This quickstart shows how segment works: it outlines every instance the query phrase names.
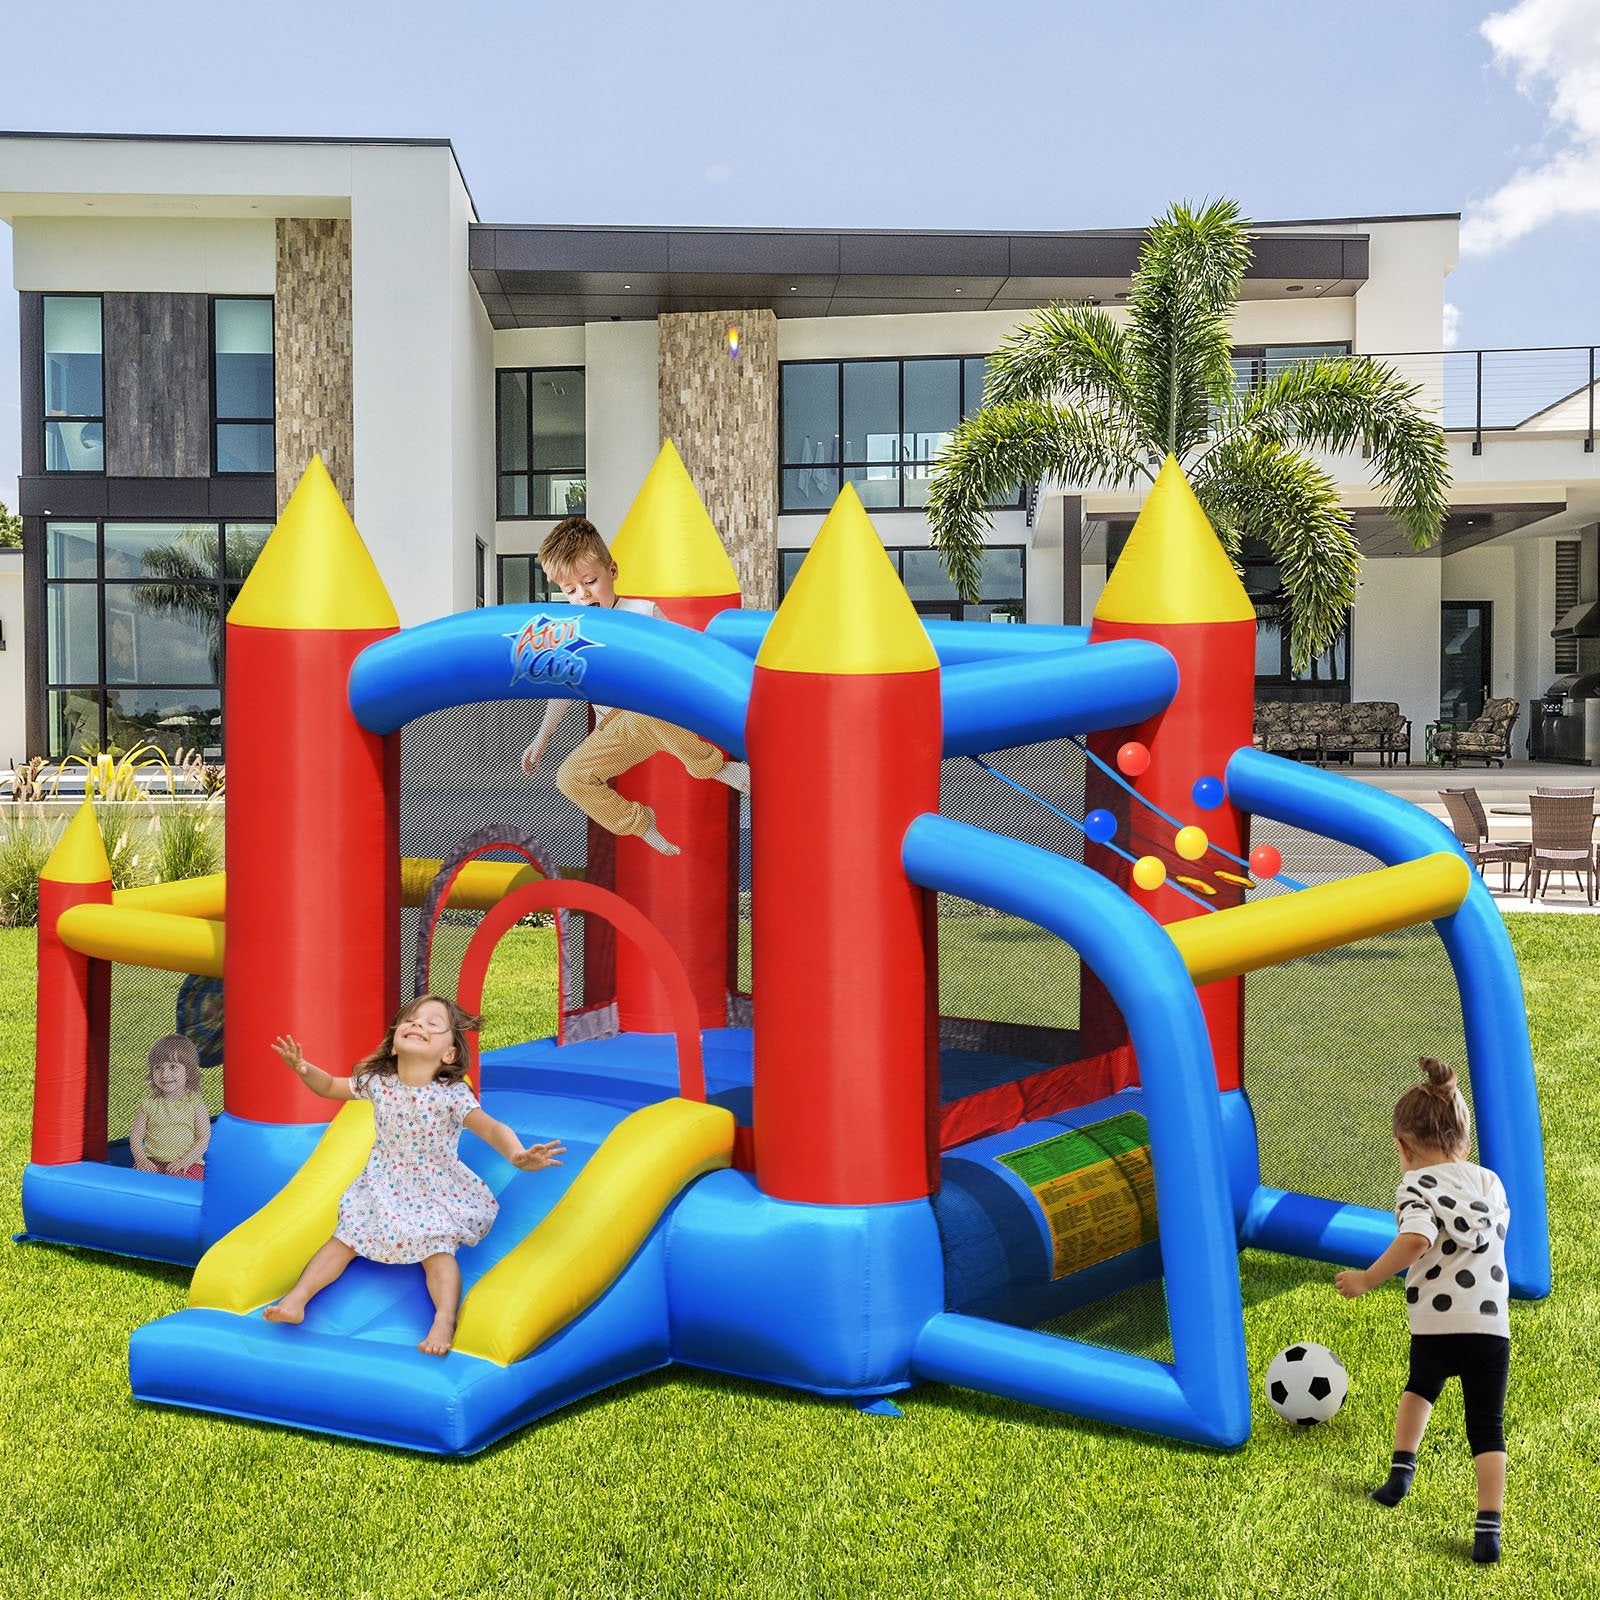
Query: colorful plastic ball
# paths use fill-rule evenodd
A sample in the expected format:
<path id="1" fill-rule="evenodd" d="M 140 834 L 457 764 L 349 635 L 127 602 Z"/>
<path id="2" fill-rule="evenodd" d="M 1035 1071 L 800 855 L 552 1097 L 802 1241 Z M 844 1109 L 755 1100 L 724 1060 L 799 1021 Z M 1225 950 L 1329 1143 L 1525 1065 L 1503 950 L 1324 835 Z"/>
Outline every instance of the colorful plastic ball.
<path id="1" fill-rule="evenodd" d="M 1116 820 L 1112 812 L 1102 809 L 1096 809 L 1088 813 L 1084 820 L 1084 832 L 1092 842 L 1103 844 L 1114 838 L 1117 830 Z"/>
<path id="2" fill-rule="evenodd" d="M 740 352 L 740 335 L 738 327 L 730 326 L 726 333 L 726 343 L 730 358 L 737 359 Z"/>
<path id="3" fill-rule="evenodd" d="M 1224 785 L 1220 779 L 1207 775 L 1197 780 L 1192 789 L 1192 796 L 1195 804 L 1202 809 L 1207 810 L 1215 809 L 1221 805 L 1224 797 Z"/>
<path id="4" fill-rule="evenodd" d="M 1143 856 L 1135 862 L 1132 871 L 1133 882 L 1141 889 L 1151 891 L 1161 886 L 1166 878 L 1166 868 L 1158 858 L 1153 856 Z"/>
<path id="5" fill-rule="evenodd" d="M 1282 868 L 1282 860 L 1280 850 L 1270 845 L 1263 844 L 1256 847 L 1250 852 L 1249 861 L 1251 870 L 1258 879 L 1270 879 L 1276 877 Z"/>
<path id="6" fill-rule="evenodd" d="M 1177 855 L 1188 861 L 1196 861 L 1202 858 L 1209 848 L 1209 839 L 1205 831 L 1197 826 L 1189 825 L 1179 829 L 1175 837 L 1174 845 Z"/>
<path id="7" fill-rule="evenodd" d="M 1149 769 L 1151 759 L 1149 749 L 1143 744 L 1137 741 L 1129 741 L 1119 748 L 1116 758 L 1117 767 L 1125 776 L 1136 777 L 1141 775 Z"/>

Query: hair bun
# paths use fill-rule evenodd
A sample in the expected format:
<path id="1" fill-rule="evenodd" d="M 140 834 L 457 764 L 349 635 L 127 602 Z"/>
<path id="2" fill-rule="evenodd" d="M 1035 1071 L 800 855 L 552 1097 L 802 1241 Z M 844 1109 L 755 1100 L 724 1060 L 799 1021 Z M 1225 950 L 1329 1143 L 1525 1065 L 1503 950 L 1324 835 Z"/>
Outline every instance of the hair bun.
<path id="1" fill-rule="evenodd" d="M 1457 1075 L 1453 1066 L 1437 1058 L 1423 1056 L 1420 1060 L 1420 1068 L 1428 1079 L 1430 1088 L 1445 1096 L 1454 1095 L 1457 1091 Z"/>

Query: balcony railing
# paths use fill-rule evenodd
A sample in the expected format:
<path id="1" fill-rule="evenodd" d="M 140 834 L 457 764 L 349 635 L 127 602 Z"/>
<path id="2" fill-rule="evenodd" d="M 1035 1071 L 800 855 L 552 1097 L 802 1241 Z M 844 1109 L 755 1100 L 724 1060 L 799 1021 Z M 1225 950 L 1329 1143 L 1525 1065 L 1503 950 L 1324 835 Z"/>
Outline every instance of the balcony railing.
<path id="1" fill-rule="evenodd" d="M 1585 452 L 1594 452 L 1596 430 L 1597 380 L 1600 376 L 1600 346 L 1585 346 L 1370 354 L 1421 388 L 1421 403 L 1438 415 L 1446 432 L 1471 435 L 1473 454 L 1481 454 L 1485 434 L 1581 437 Z M 1288 361 L 1257 361 L 1257 369 L 1268 374 L 1295 363 Z"/>

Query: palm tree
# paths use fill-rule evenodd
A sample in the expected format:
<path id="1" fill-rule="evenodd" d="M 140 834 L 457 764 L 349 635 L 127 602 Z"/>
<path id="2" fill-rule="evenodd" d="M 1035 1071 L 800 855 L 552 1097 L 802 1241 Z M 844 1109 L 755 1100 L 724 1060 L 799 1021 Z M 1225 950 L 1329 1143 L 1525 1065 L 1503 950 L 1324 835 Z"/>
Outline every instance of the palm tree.
<path id="1" fill-rule="evenodd" d="M 1019 481 L 1126 489 L 1153 478 L 1168 454 L 1179 460 L 1224 547 L 1237 565 L 1245 537 L 1261 540 L 1276 562 L 1290 621 L 1291 659 L 1300 671 L 1333 642 L 1354 599 L 1361 557 L 1334 481 L 1305 451 L 1367 451 L 1387 508 L 1421 549 L 1436 541 L 1448 508 L 1448 461 L 1442 430 L 1417 404 L 1418 389 L 1377 361 L 1355 355 L 1294 363 L 1253 388 L 1238 385 L 1231 363 L 1231 320 L 1251 251 L 1247 226 L 1234 201 L 1223 199 L 1194 208 L 1176 204 L 1150 227 L 1133 277 L 1125 324 L 1094 307 L 1053 304 L 1032 315 L 991 357 L 984 405 L 956 429 L 933 475 L 927 507 L 934 543 L 957 590 L 974 599 L 990 506 L 1013 495 Z"/>
<path id="2" fill-rule="evenodd" d="M 151 580 L 136 585 L 135 598 L 140 608 L 193 622 L 205 631 L 211 672 L 219 678 L 223 651 L 223 619 L 217 599 L 218 558 L 215 524 L 187 525 L 168 544 L 144 550 L 141 566 Z M 265 538 L 230 526 L 221 573 L 228 586 L 228 605 L 251 569 Z"/>

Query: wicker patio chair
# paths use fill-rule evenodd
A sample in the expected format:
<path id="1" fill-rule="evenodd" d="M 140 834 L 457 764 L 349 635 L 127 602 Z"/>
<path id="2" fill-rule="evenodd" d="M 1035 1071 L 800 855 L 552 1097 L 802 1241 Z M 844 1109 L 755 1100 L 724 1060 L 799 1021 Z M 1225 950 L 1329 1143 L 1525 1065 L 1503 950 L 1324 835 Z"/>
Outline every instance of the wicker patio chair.
<path id="1" fill-rule="evenodd" d="M 1482 877 L 1486 863 L 1499 862 L 1503 868 L 1503 892 L 1510 893 L 1509 875 L 1511 863 L 1517 862 L 1524 866 L 1524 879 L 1518 891 L 1526 891 L 1532 845 L 1528 840 L 1490 840 L 1488 819 L 1476 790 L 1472 788 L 1438 790 L 1449 815 L 1453 831 L 1466 854 Z"/>
<path id="2" fill-rule="evenodd" d="M 1593 799 L 1596 792 L 1595 786 L 1583 786 L 1571 787 L 1549 786 L 1539 785 L 1534 792 L 1543 796 L 1567 796 Z"/>
<path id="3" fill-rule="evenodd" d="M 1519 704 L 1513 697 L 1486 700 L 1479 716 L 1466 728 L 1439 728 L 1435 734 L 1433 750 L 1446 764 L 1456 765 L 1464 758 L 1502 765 L 1510 758 L 1511 733 L 1519 712 Z"/>
<path id="4" fill-rule="evenodd" d="M 1530 799 L 1533 838 L 1528 879 L 1528 898 L 1538 897 L 1549 873 L 1574 874 L 1584 889 L 1588 905 L 1594 905 L 1596 896 L 1596 857 L 1593 839 L 1594 795 L 1547 795 L 1534 793 Z"/>

